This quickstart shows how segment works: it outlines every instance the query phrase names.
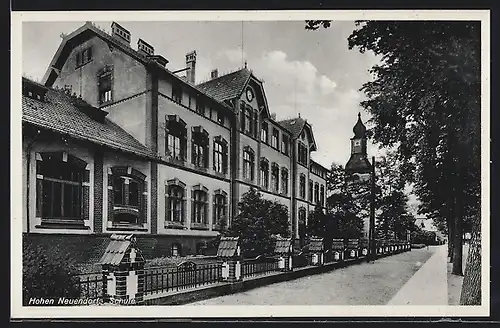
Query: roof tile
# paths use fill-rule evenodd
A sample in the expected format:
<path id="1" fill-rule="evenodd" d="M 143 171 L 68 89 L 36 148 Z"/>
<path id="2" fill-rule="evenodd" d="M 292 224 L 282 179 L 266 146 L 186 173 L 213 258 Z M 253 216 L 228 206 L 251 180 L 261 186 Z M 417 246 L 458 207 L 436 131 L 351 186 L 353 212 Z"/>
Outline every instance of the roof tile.
<path id="1" fill-rule="evenodd" d="M 251 75 L 251 71 L 245 68 L 239 70 L 219 77 L 197 85 L 196 87 L 200 90 L 204 92 L 218 100 L 222 102 L 223 101 L 235 98 L 240 96 L 249 79 Z"/>
<path id="2" fill-rule="evenodd" d="M 276 122 L 292 134 L 293 138 L 297 138 L 299 136 L 303 129 L 306 122 L 305 120 L 299 117 L 280 121 Z"/>
<path id="3" fill-rule="evenodd" d="M 22 99 L 23 121 L 30 123 L 39 127 L 45 128 L 80 139 L 88 140 L 95 143 L 149 158 L 156 158 L 155 154 L 131 135 L 116 124 L 106 118 L 102 121 L 95 120 L 78 108 L 73 97 L 65 94 L 63 91 L 48 89 L 46 101 L 39 101 L 23 95 Z"/>

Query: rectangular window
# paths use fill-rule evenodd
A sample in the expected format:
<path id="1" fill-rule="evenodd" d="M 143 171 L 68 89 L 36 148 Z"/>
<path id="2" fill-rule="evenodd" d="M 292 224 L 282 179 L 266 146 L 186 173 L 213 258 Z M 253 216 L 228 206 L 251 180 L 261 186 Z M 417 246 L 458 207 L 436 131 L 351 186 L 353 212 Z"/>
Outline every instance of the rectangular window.
<path id="1" fill-rule="evenodd" d="M 252 120 L 251 111 L 248 109 L 246 109 L 245 112 L 245 128 L 244 130 L 246 134 L 252 135 L 252 125 L 253 127 Z"/>
<path id="2" fill-rule="evenodd" d="M 205 107 L 203 102 L 200 100 L 197 101 L 196 109 L 197 113 L 201 115 L 204 115 L 205 110 L 204 107 Z"/>
<path id="3" fill-rule="evenodd" d="M 248 180 L 253 181 L 254 177 L 254 165 L 253 154 L 248 151 L 244 151 L 243 156 L 243 175 L 246 180 Z"/>
<path id="4" fill-rule="evenodd" d="M 104 104 L 112 101 L 112 76 L 111 72 L 107 72 L 99 76 L 99 82 L 98 80 L 99 88 L 99 98 L 100 104 Z"/>
<path id="5" fill-rule="evenodd" d="M 245 108 L 245 104 L 246 103 L 242 102 L 240 104 L 240 128 L 242 132 L 245 132 L 245 112 L 246 112 Z"/>
<path id="6" fill-rule="evenodd" d="M 226 171 L 226 161 L 225 146 L 219 142 L 214 142 L 213 158 L 214 164 L 214 170 L 219 173 L 225 173 Z"/>
<path id="7" fill-rule="evenodd" d="M 180 104 L 182 103 L 182 87 L 178 84 L 174 83 L 172 86 L 172 100 L 177 103 Z"/>
<path id="8" fill-rule="evenodd" d="M 267 122 L 262 122 L 261 135 L 261 141 L 267 144 L 268 142 L 268 126 Z"/>
<path id="9" fill-rule="evenodd" d="M 76 67 L 82 66 L 83 65 L 91 61 L 92 59 L 92 47 L 89 47 L 85 49 L 76 53 Z"/>
<path id="10" fill-rule="evenodd" d="M 278 149 L 279 137 L 279 131 L 277 129 L 273 128 L 273 132 L 272 136 L 271 145 L 273 148 Z"/>
<path id="11" fill-rule="evenodd" d="M 301 144 L 299 144 L 298 149 L 298 162 L 303 165 L 307 166 L 307 149 L 305 145 Z"/>
<path id="12" fill-rule="evenodd" d="M 283 154 L 288 155 L 289 155 L 289 137 L 285 134 L 283 134 L 282 139 L 281 146 L 281 150 Z"/>
<path id="13" fill-rule="evenodd" d="M 309 194 L 308 192 L 309 197 L 308 197 L 310 202 L 312 202 L 313 198 L 313 183 L 310 179 L 309 184 Z"/>
<path id="14" fill-rule="evenodd" d="M 224 125 L 224 115 L 220 109 L 218 112 L 217 110 L 217 122 L 222 125 Z"/>

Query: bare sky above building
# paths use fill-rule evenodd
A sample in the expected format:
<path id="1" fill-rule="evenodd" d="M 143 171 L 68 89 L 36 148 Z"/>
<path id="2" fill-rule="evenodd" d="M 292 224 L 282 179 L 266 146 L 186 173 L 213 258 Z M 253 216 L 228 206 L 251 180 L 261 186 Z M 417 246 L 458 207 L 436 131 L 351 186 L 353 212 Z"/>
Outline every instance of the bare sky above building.
<path id="1" fill-rule="evenodd" d="M 311 124 L 319 149 L 312 154 L 312 158 L 328 168 L 333 162 L 344 165 L 349 158 L 352 130 L 360 110 L 364 122 L 370 117 L 358 106 L 365 96 L 357 90 L 371 78 L 368 69 L 379 61 L 372 53 L 360 54 L 356 49 L 348 51 L 347 38 L 355 28 L 354 22 L 341 21 L 333 23 L 330 28 L 313 31 L 306 31 L 304 21 L 268 21 L 220 22 L 197 21 L 185 22 L 137 22 L 117 21 L 132 33 L 131 47 L 136 48 L 138 37 L 155 47 L 155 53 L 162 55 L 170 61 L 167 66 L 171 71 L 185 67 L 185 54 L 193 49 L 197 51 L 196 83 L 207 80 L 212 69 L 218 69 L 220 75 L 239 69 L 246 61 L 257 77 L 264 80 L 264 86 L 271 113 L 276 113 L 278 120 L 295 117 L 299 114 Z M 23 74 L 40 81 L 61 41 L 61 33 L 69 34 L 86 22 L 23 22 L 22 44 L 23 50 Z M 94 22 L 109 33 L 111 22 Z M 375 147 L 369 145 L 369 155 L 376 155 Z"/>

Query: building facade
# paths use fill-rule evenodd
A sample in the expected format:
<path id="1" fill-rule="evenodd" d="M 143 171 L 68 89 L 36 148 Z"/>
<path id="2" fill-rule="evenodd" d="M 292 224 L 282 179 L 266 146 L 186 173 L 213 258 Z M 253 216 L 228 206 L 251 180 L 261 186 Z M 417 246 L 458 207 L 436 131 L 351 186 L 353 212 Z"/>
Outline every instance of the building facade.
<path id="1" fill-rule="evenodd" d="M 64 37 L 48 68 L 41 84 L 23 78 L 23 168 L 24 232 L 31 234 L 104 236 L 111 233 L 133 233 L 143 239 L 154 238 L 166 256 L 198 253 L 203 243 L 217 235 L 222 225 L 229 224 L 238 213 L 237 205 L 242 195 L 252 187 L 259 189 L 266 198 L 280 202 L 289 208 L 292 235 L 298 239 L 300 226 L 306 225 L 307 213 L 317 206 L 325 207 L 327 169 L 312 160 L 310 155 L 317 147 L 310 124 L 301 117 L 279 121 L 270 112 L 262 82 L 246 67 L 221 77 L 214 69 L 210 81 L 195 85 L 196 51 L 186 54 L 185 77 L 167 69 L 168 59 L 154 52 L 154 47 L 140 38 L 135 49 L 131 48 L 129 31 L 113 21 L 111 35 L 88 23 Z"/>

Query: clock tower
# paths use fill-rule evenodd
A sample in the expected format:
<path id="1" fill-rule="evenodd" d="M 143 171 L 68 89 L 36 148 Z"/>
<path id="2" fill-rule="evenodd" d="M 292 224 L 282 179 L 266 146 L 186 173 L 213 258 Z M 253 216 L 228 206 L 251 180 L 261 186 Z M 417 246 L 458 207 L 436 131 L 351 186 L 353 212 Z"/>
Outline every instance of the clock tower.
<path id="1" fill-rule="evenodd" d="M 366 128 L 361 119 L 360 113 L 358 113 L 358 118 L 357 122 L 353 128 L 354 135 L 351 139 L 351 156 L 345 168 L 347 172 L 365 173 L 369 173 L 371 169 L 371 165 L 368 160 L 367 155 L 367 145 Z"/>

